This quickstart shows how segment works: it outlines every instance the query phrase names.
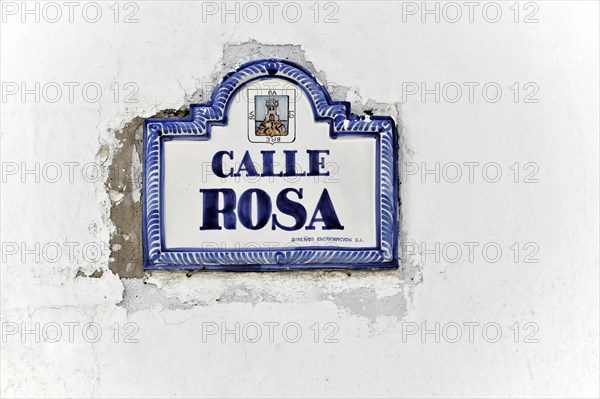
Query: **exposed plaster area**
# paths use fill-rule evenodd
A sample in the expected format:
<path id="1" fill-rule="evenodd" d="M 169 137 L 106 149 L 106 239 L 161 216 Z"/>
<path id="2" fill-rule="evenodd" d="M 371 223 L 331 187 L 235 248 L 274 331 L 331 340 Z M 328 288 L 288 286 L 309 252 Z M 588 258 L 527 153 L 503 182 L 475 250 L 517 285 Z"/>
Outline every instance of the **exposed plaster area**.
<path id="1" fill-rule="evenodd" d="M 102 146 L 98 156 L 104 158 L 107 151 L 111 152 L 106 190 L 110 201 L 110 223 L 114 227 L 109 244 L 110 252 L 109 269 L 123 278 L 124 294 L 120 305 L 131 311 L 159 304 L 167 309 L 188 309 L 195 306 L 237 302 L 249 303 L 317 300 L 332 301 L 339 309 L 372 319 L 380 315 L 402 317 L 405 313 L 412 286 L 421 281 L 420 269 L 411 264 L 403 265 L 400 269 L 391 271 L 351 272 L 327 271 L 259 273 L 185 272 L 144 272 L 142 268 L 141 225 L 141 169 L 143 117 L 137 117 L 125 124 L 123 129 L 114 132 L 115 142 L 113 146 Z M 222 60 L 209 79 L 217 85 L 224 75 L 248 61 L 264 58 L 290 59 L 308 69 L 328 89 L 333 100 L 351 102 L 353 114 L 389 115 L 400 122 L 400 103 L 385 104 L 363 99 L 358 88 L 328 83 L 324 72 L 318 71 L 308 59 L 300 46 L 290 45 L 267 45 L 252 41 L 225 46 Z M 202 87 L 187 96 L 179 110 L 169 109 L 158 112 L 154 117 L 187 117 L 189 104 L 206 102 L 213 88 Z M 403 129 L 398 121 L 399 134 Z M 404 237 L 406 232 L 400 231 L 400 237 Z M 400 154 L 407 149 L 401 147 Z"/>
<path id="2" fill-rule="evenodd" d="M 123 300 L 118 304 L 130 312 L 160 306 L 164 309 L 176 310 L 204 306 L 238 303 L 256 304 L 265 302 L 280 303 L 292 302 L 299 303 L 322 301 L 328 301 L 336 305 L 339 311 L 366 318 L 371 322 L 375 322 L 378 316 L 392 316 L 400 319 L 405 313 L 411 292 L 411 284 L 407 284 L 398 277 L 397 273 L 385 272 L 381 275 L 374 275 L 364 271 L 348 273 L 344 272 L 319 271 L 313 272 L 269 273 L 213 273 L 201 272 L 189 274 L 177 273 L 172 276 L 164 272 L 149 274 L 145 279 L 127 278 L 122 280 L 124 287 Z"/>

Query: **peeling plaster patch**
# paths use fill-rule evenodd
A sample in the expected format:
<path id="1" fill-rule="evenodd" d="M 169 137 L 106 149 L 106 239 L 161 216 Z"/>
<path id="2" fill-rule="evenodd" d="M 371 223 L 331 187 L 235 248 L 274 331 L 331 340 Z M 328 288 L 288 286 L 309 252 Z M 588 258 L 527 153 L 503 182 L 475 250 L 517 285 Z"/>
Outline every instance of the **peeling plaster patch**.
<path id="1" fill-rule="evenodd" d="M 241 284 L 228 287 L 224 290 L 220 297 L 216 300 L 221 303 L 250 303 L 255 304 L 261 302 L 277 302 L 276 297 L 267 292 L 261 292 L 250 287 L 245 284 Z"/>
<path id="2" fill-rule="evenodd" d="M 407 301 L 404 295 L 401 291 L 389 296 L 380 297 L 374 288 L 360 288 L 350 290 L 343 291 L 332 297 L 332 300 L 335 305 L 346 310 L 355 315 L 359 315 L 368 318 L 370 322 L 375 322 L 378 316 L 393 316 L 400 319 L 407 313 Z"/>
<path id="3" fill-rule="evenodd" d="M 108 160 L 110 153 L 110 151 L 107 145 L 103 145 L 100 149 L 97 154 L 97 160 L 102 162 L 106 162 Z"/>
<path id="4" fill-rule="evenodd" d="M 401 265 L 402 270 L 405 277 L 408 280 L 413 284 L 419 284 L 423 282 L 423 272 L 422 274 L 423 265 L 420 263 L 415 264 L 415 263 L 411 261 L 409 262 L 402 262 Z"/>
<path id="5" fill-rule="evenodd" d="M 113 203 L 118 204 L 119 204 L 124 197 L 124 194 L 121 192 L 114 190 L 110 190 L 109 193 L 109 197 Z"/>
<path id="6" fill-rule="evenodd" d="M 141 161 L 138 150 L 136 145 L 134 144 L 132 149 L 131 156 L 131 180 L 132 190 L 131 188 L 132 199 L 134 203 L 138 203 L 141 199 L 142 181 L 142 176 L 141 174 L 142 170 L 142 166 Z"/>
<path id="7" fill-rule="evenodd" d="M 109 265 L 109 269 L 123 277 L 130 277 L 134 276 L 141 277 L 144 273 L 136 272 L 136 268 L 128 265 L 133 265 L 141 262 L 141 204 L 133 201 L 134 196 L 132 192 L 134 185 L 131 181 L 132 159 L 132 152 L 135 148 L 135 131 L 143 126 L 143 118 L 137 117 L 129 123 L 120 131 L 116 132 L 115 137 L 119 144 L 113 149 L 112 162 L 109 166 L 106 187 L 112 202 L 116 192 L 120 195 L 120 201 L 114 201 L 110 209 L 110 218 L 115 228 L 113 232 L 109 243 L 111 249 L 117 245 L 121 246 L 118 251 L 112 250 Z M 127 234 L 131 240 L 125 240 L 123 234 Z M 140 153 L 137 158 L 142 158 Z"/>
<path id="8" fill-rule="evenodd" d="M 272 45 L 260 43 L 253 39 L 252 41 L 225 45 L 223 57 L 220 66 L 213 74 L 213 81 L 219 82 L 225 74 L 235 70 L 241 65 L 247 62 L 261 59 L 276 58 L 290 60 L 302 66 L 313 74 L 322 84 L 326 81 L 324 73 L 317 70 L 311 61 L 306 60 L 305 52 L 300 45 L 287 44 L 281 45 Z"/>
<path id="9" fill-rule="evenodd" d="M 153 308 L 159 305 L 162 309 L 173 310 L 181 310 L 190 309 L 202 303 L 197 301 L 181 302 L 177 297 L 167 297 L 165 292 L 160 289 L 155 285 L 147 282 L 142 279 L 132 278 L 122 278 L 124 288 L 123 299 L 116 305 L 124 308 L 129 312 L 133 312 Z"/>
<path id="10" fill-rule="evenodd" d="M 85 271 L 81 270 L 77 270 L 76 277 L 83 277 L 96 278 L 100 278 L 103 276 L 104 272 L 103 270 L 99 269 L 94 271 L 90 274 L 86 274 Z"/>
<path id="11" fill-rule="evenodd" d="M 161 292 L 157 295 L 169 298 L 173 306 L 218 306 L 222 304 L 241 303 L 254 305 L 265 302 L 274 303 L 293 303 L 332 302 L 340 311 L 366 318 L 371 324 L 380 316 L 394 317 L 400 319 L 406 314 L 410 295 L 406 294 L 412 291 L 412 284 L 400 279 L 398 270 L 389 270 L 376 272 L 362 271 L 303 271 L 284 273 L 244 273 L 206 272 L 192 273 L 187 277 L 169 272 L 148 272 L 147 284 L 143 285 L 138 279 L 136 285 L 126 284 L 124 290 L 135 290 L 134 295 L 140 295 L 137 290 L 155 287 Z M 129 311 L 139 309 L 130 302 L 124 300 L 121 305 Z M 148 306 L 153 306 L 153 298 Z"/>

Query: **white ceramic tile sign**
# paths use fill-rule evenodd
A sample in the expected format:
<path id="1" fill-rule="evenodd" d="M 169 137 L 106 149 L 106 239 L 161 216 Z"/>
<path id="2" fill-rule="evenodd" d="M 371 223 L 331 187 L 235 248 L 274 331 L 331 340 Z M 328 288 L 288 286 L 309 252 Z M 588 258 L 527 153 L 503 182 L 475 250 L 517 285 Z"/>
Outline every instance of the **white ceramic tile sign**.
<path id="1" fill-rule="evenodd" d="M 143 217 L 144 265 L 146 269 L 271 270 L 331 268 L 397 268 L 398 207 L 397 166 L 397 139 L 394 121 L 386 116 L 362 117 L 350 115 L 350 104 L 332 101 L 326 91 L 309 72 L 287 60 L 262 60 L 244 65 L 224 79 L 214 91 L 209 104 L 190 105 L 190 117 L 185 119 L 146 119 L 144 136 L 144 211 Z"/>

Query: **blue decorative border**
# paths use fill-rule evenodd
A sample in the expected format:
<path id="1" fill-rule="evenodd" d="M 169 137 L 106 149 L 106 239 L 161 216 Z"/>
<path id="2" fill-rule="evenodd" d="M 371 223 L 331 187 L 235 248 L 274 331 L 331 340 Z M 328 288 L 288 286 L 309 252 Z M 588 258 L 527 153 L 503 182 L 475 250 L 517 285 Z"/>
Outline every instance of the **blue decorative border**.
<path id="1" fill-rule="evenodd" d="M 350 103 L 332 101 L 326 89 L 304 68 L 287 60 L 270 59 L 250 62 L 241 66 L 238 70 L 225 76 L 220 85 L 215 88 L 208 104 L 191 104 L 189 118 L 145 119 L 144 124 L 143 201 L 142 231 L 144 259 L 144 269 L 195 269 L 245 271 L 253 270 L 398 268 L 398 209 L 397 132 L 393 118 L 386 116 L 363 117 L 350 114 Z M 236 92 L 253 80 L 277 78 L 289 81 L 300 87 L 311 101 L 316 122 L 329 122 L 331 139 L 346 135 L 379 137 L 377 159 L 380 173 L 378 177 L 379 211 L 378 219 L 379 247 L 375 249 L 310 249 L 302 248 L 251 250 L 195 250 L 177 251 L 165 249 L 162 240 L 164 233 L 161 221 L 162 195 L 161 183 L 163 170 L 162 141 L 180 138 L 206 140 L 211 138 L 211 125 L 227 126 L 229 105 Z"/>

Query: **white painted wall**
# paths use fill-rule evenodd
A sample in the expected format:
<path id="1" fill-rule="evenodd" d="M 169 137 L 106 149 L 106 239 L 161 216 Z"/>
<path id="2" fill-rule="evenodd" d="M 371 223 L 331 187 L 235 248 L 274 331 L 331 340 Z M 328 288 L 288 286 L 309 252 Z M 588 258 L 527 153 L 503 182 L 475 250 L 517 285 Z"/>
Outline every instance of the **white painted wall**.
<path id="1" fill-rule="evenodd" d="M 493 5 L 477 4 L 470 24 L 467 6 L 457 2 L 463 14 L 460 22 L 448 23 L 455 11 L 442 3 L 440 24 L 430 15 L 410 15 L 421 3 L 377 2 L 320 3 L 317 24 L 312 3 L 298 3 L 303 13 L 297 24 L 282 18 L 283 2 L 274 10 L 276 19 L 269 23 L 268 8 L 261 1 L 262 19 L 253 24 L 254 11 L 241 3 L 239 24 L 232 15 L 204 15 L 222 3 L 138 1 L 137 23 L 122 24 L 123 17 L 137 8 L 122 3 L 117 24 L 111 2 L 100 2 L 101 21 L 89 24 L 81 15 L 86 2 L 76 7 L 70 24 L 67 6 L 59 2 L 62 20 L 49 24 L 56 12 L 39 2 L 40 22 L 31 14 L 22 23 L 19 3 L 3 2 L 0 51 L 3 88 L 1 138 L 3 174 L 1 228 L 1 395 L 6 397 L 341 396 L 598 396 L 598 2 L 553 2 L 519 3 L 519 24 L 510 3 L 500 3 L 502 15 L 498 23 L 485 22 L 495 16 Z M 300 45 L 308 60 L 334 84 L 356 88 L 362 99 L 401 104 L 405 170 L 441 167 L 440 183 L 431 175 L 407 175 L 401 190 L 405 241 L 440 247 L 439 257 L 416 254 L 403 273 L 196 274 L 191 277 L 156 273 L 144 280 L 122 280 L 107 271 L 100 279 L 75 276 L 78 270 L 106 269 L 109 253 L 109 199 L 102 180 L 94 184 L 81 177 L 84 165 L 95 160 L 101 144 L 117 145 L 112 132 L 137 115 L 149 116 L 164 108 L 177 108 L 221 71 L 224 46 L 251 40 L 261 43 Z M 437 104 L 433 96 L 406 95 L 413 83 L 431 88 L 455 82 L 464 89 L 461 101 L 450 103 L 452 84 Z M 63 98 L 55 103 L 52 84 L 36 103 L 33 95 L 8 94 L 24 81 L 29 89 L 55 82 L 63 87 Z M 482 98 L 481 88 L 492 81 L 502 88 L 502 97 L 496 104 Z M 80 89 L 91 81 L 104 89 L 99 102 L 85 101 Z M 503 173 L 497 184 L 485 181 L 481 167 L 495 161 Z M 82 326 L 93 321 L 103 334 L 96 344 L 82 336 Z M 233 334 L 201 335 L 222 323 L 232 330 L 240 322 L 240 343 Z M 481 248 L 489 242 L 503 250 L 496 264 L 485 259 Z M 137 84 L 136 103 L 123 103 L 127 81 Z M 455 172 L 453 161 L 462 166 L 462 180 L 449 184 Z M 464 82 L 479 82 L 471 103 Z M 465 162 L 479 162 L 471 184 Z M 536 103 L 524 103 L 522 98 L 537 86 Z M 256 322 L 264 333 L 258 343 L 249 342 L 255 335 Z M 526 263 L 523 257 L 537 248 L 536 263 Z M 440 335 L 421 335 L 423 327 L 434 330 L 438 322 Z M 79 83 L 70 102 L 66 82 Z M 478 243 L 471 260 L 464 242 Z M 522 23 L 535 8 L 538 23 Z M 326 14 L 335 11 L 336 23 L 322 23 Z M 460 245 L 463 257 L 453 263 L 455 244 Z M 528 174 L 536 170 L 537 183 L 523 183 Z M 293 326 L 300 327 L 303 335 L 293 344 Z M 23 168 L 33 169 L 39 161 L 39 173 L 21 174 Z M 514 102 L 515 81 L 520 87 L 520 101 Z M 518 183 L 510 166 L 519 161 Z M 127 327 L 138 343 L 126 343 Z M 320 334 L 315 344 L 314 323 L 319 323 Z M 463 335 L 452 344 L 458 324 Z M 87 6 L 87 19 L 94 18 L 93 6 Z M 54 184 L 56 162 L 62 175 Z M 296 18 L 288 4 L 286 19 Z M 99 261 L 91 251 L 101 245 Z M 329 331 L 337 342 L 324 342 Z M 493 163 L 485 177 L 494 178 Z M 276 331 L 270 343 L 268 325 Z M 502 335 L 493 342 L 498 326 Z"/>

